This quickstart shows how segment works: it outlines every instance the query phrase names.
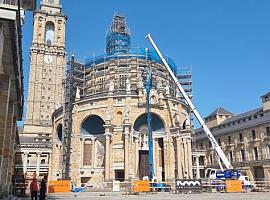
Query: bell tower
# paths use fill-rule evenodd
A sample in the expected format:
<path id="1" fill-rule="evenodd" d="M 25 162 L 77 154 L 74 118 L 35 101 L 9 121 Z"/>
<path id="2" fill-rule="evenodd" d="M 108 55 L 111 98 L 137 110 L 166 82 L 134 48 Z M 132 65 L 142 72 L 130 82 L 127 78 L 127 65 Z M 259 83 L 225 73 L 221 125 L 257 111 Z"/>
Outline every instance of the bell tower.
<path id="1" fill-rule="evenodd" d="M 64 69 L 66 60 L 65 37 L 65 29 L 67 17 L 62 12 L 62 8 L 59 0 L 44 0 L 40 2 L 40 9 L 34 12 L 34 24 L 32 45 L 30 49 L 30 59 L 29 80 L 26 119 L 24 125 L 24 133 L 51 133 L 51 115 L 53 111 L 63 104 L 63 89 L 62 84 L 64 76 Z"/>

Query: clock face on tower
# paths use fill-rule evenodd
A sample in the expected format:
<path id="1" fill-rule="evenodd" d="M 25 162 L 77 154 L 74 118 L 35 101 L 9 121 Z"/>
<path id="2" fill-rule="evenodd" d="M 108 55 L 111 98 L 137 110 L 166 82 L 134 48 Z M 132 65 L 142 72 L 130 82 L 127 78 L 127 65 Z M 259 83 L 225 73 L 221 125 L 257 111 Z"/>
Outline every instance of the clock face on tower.
<path id="1" fill-rule="evenodd" d="M 53 57 L 50 55 L 45 55 L 44 58 L 44 62 L 47 64 L 51 64 L 53 61 Z"/>

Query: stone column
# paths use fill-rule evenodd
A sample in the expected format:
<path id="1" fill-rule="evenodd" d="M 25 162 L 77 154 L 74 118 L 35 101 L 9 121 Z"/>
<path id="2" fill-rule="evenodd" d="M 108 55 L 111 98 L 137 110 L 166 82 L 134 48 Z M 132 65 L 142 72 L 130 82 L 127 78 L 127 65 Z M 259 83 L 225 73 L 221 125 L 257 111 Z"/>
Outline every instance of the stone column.
<path id="1" fill-rule="evenodd" d="M 244 152 L 245 151 L 246 158 L 245 156 L 246 161 L 251 161 L 249 153 L 248 147 L 243 147 L 245 148 Z"/>
<path id="2" fill-rule="evenodd" d="M 129 134 L 127 133 L 125 133 L 124 138 L 125 136 L 124 146 L 125 144 L 124 149 L 124 174 L 125 180 L 128 180 L 129 174 Z"/>
<path id="3" fill-rule="evenodd" d="M 157 148 L 156 147 L 157 143 L 154 137 L 153 138 L 153 133 L 152 131 L 152 135 L 153 151 L 153 164 L 154 174 L 157 179 L 158 177 L 158 166 L 159 158 L 155 156 L 158 156 L 158 152 L 156 152 Z"/>
<path id="4" fill-rule="evenodd" d="M 92 138 L 92 153 L 91 157 L 92 157 L 91 165 L 91 169 L 94 170 L 95 164 L 95 142 L 96 138 Z"/>
<path id="5" fill-rule="evenodd" d="M 199 156 L 197 156 L 195 157 L 196 161 L 196 178 L 199 179 L 200 178 L 200 174 L 199 163 Z"/>
<path id="6" fill-rule="evenodd" d="M 24 175 L 27 171 L 27 165 L 28 155 L 29 153 L 28 152 L 24 152 L 23 161 L 23 169 Z"/>
<path id="7" fill-rule="evenodd" d="M 193 178 L 193 174 L 192 163 L 192 154 L 191 141 L 191 137 L 187 138 L 187 152 L 188 168 L 188 172 L 189 170 L 188 174 L 189 178 Z"/>
<path id="8" fill-rule="evenodd" d="M 129 145 L 129 139 L 131 123 L 130 125 L 129 120 L 129 114 L 130 110 L 126 108 L 125 111 L 124 121 L 123 125 L 124 129 L 124 176 L 125 180 L 128 180 L 129 176 Z"/>
<path id="9" fill-rule="evenodd" d="M 12 102 L 9 103 L 8 114 L 8 119 L 7 117 L 8 122 L 6 128 L 6 133 L 4 145 L 4 162 L 2 165 L 3 170 L 4 168 L 5 173 L 2 173 L 2 180 L 3 182 L 6 186 L 6 190 L 9 194 L 9 191 L 11 183 L 12 170 L 13 164 L 12 155 L 14 147 L 13 143 L 12 142 L 13 133 L 14 121 L 17 119 L 14 119 L 15 113 L 15 104 Z"/>
<path id="10" fill-rule="evenodd" d="M 176 138 L 177 154 L 177 169 L 178 175 L 177 173 L 178 178 L 182 178 L 181 179 L 183 178 L 182 163 L 183 155 L 181 139 L 179 136 Z"/>
<path id="11" fill-rule="evenodd" d="M 135 173 L 134 174 L 137 178 L 139 176 L 138 172 L 139 158 L 139 139 L 137 138 L 135 138 Z"/>
<path id="12" fill-rule="evenodd" d="M 105 138 L 106 136 L 105 152 L 105 181 L 109 181 L 110 177 L 110 143 L 111 135 L 108 131 L 105 135 L 106 135 Z"/>
<path id="13" fill-rule="evenodd" d="M 188 178 L 189 174 L 188 161 L 188 154 L 187 141 L 185 137 L 183 139 L 184 153 L 184 178 Z"/>
<path id="14" fill-rule="evenodd" d="M 2 188 L 4 185 L 4 179 L 2 179 L 2 175 L 6 172 L 3 166 L 4 164 L 4 156 L 6 131 L 7 127 L 8 118 L 8 114 L 9 102 L 10 94 L 11 80 L 8 75 L 6 75 L 0 74 L 1 85 L 0 92 L 0 101 L 1 105 L 0 110 L 0 198 L 2 195 Z"/>
<path id="15" fill-rule="evenodd" d="M 41 152 L 37 152 L 37 158 L 36 167 L 36 171 L 37 179 L 39 177 L 40 165 L 40 158 Z"/>

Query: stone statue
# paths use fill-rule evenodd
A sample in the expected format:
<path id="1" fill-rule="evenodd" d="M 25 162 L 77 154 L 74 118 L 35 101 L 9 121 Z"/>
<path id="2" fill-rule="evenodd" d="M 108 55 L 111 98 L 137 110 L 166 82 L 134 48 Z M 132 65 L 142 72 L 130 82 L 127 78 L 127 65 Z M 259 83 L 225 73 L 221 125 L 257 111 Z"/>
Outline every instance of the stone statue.
<path id="1" fill-rule="evenodd" d="M 138 73 L 138 85 L 139 87 L 143 87 L 143 83 L 142 74 L 140 73 Z"/>
<path id="2" fill-rule="evenodd" d="M 168 95 L 170 94 L 170 88 L 168 84 L 165 86 L 165 94 Z"/>
<path id="3" fill-rule="evenodd" d="M 126 91 L 130 91 L 131 89 L 131 84 L 128 78 L 126 80 Z"/>
<path id="4" fill-rule="evenodd" d="M 96 156 L 96 166 L 98 167 L 102 167 L 104 165 L 104 161 L 105 149 L 102 143 L 98 140 L 97 139 L 95 143 L 96 145 L 96 151 L 97 149 Z"/>
<path id="5" fill-rule="evenodd" d="M 148 135 L 146 133 L 142 133 L 141 136 L 141 145 L 140 145 L 142 149 L 148 149 Z"/>
<path id="6" fill-rule="evenodd" d="M 176 98 L 178 98 L 179 100 L 180 96 L 180 92 L 178 90 L 176 93 Z"/>
<path id="7" fill-rule="evenodd" d="M 124 113 L 124 119 L 127 120 L 129 119 L 129 115 L 130 111 L 128 107 L 126 107 Z"/>
<path id="8" fill-rule="evenodd" d="M 180 122 L 179 115 L 178 113 L 175 113 L 175 124 L 178 125 L 179 125 Z"/>
<path id="9" fill-rule="evenodd" d="M 55 105 L 55 110 L 61 107 L 61 105 L 58 101 Z"/>
<path id="10" fill-rule="evenodd" d="M 105 117 L 106 121 L 111 121 L 111 117 L 112 119 L 110 111 L 108 108 L 106 111 Z"/>
<path id="11" fill-rule="evenodd" d="M 157 85 L 157 89 L 161 89 L 162 87 L 162 81 L 159 79 L 158 78 Z"/>
<path id="12" fill-rule="evenodd" d="M 75 99 L 78 100 L 80 99 L 80 90 L 78 86 L 76 90 L 76 95 Z"/>
<path id="13" fill-rule="evenodd" d="M 113 92 L 114 90 L 114 84 L 113 80 L 110 80 L 109 87 L 109 92 Z"/>

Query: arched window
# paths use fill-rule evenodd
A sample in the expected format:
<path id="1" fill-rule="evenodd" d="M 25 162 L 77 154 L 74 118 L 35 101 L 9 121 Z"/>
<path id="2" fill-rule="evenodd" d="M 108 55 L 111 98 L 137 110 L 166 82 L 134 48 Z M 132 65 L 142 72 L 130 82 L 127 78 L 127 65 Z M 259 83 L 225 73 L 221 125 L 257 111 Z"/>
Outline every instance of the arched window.
<path id="1" fill-rule="evenodd" d="M 57 137 L 58 141 L 62 142 L 63 134 L 62 129 L 62 127 L 63 129 L 62 124 L 59 124 L 57 128 Z"/>
<path id="2" fill-rule="evenodd" d="M 40 161 L 41 164 L 45 164 L 45 159 L 41 159 L 41 163 Z"/>
<path id="3" fill-rule="evenodd" d="M 53 45 L 54 41 L 54 24 L 52 22 L 48 22 L 46 23 L 45 34 L 45 44 L 49 46 Z"/>

